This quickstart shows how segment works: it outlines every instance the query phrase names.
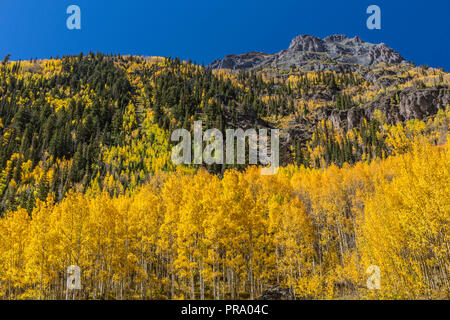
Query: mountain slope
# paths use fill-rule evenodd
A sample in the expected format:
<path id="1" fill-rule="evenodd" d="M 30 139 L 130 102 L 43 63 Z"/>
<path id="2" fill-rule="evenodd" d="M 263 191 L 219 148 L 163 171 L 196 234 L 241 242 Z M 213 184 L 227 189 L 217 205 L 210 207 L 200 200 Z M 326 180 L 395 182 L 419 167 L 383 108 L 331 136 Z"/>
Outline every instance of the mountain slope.
<path id="1" fill-rule="evenodd" d="M 266 293 L 285 292 L 289 298 L 304 299 L 368 298 L 407 299 L 449 299 L 449 181 L 450 75 L 441 69 L 407 63 L 389 49 L 338 36 L 322 39 L 305 36 L 294 39 L 290 48 L 276 55 L 253 53 L 244 56 L 243 69 L 208 69 L 179 59 L 95 54 L 68 56 L 58 59 L 9 62 L 6 56 L 0 69 L 0 299 L 68 299 L 66 268 L 75 265 L 81 269 L 82 289 L 71 292 L 73 299 L 253 299 Z M 203 121 L 203 129 L 252 128 L 280 128 L 281 167 L 277 175 L 264 176 L 256 166 L 226 164 L 175 166 L 171 161 L 171 132 L 182 127 L 192 133 L 194 121 Z M 381 290 L 366 290 L 367 266 L 380 266 L 382 272 Z M 232 66 L 239 58 L 232 56 L 223 65 Z"/>
<path id="2" fill-rule="evenodd" d="M 280 165 L 294 164 L 314 168 L 322 168 L 334 164 L 339 166 L 386 157 L 397 152 L 396 134 L 409 141 L 419 135 L 430 137 L 435 145 L 445 143 L 448 132 L 450 93 L 450 76 L 442 70 L 409 64 L 388 49 L 386 55 L 376 51 L 378 47 L 340 36 L 332 36 L 322 40 L 309 36 L 301 36 L 293 40 L 289 49 L 280 53 L 278 62 L 266 54 L 250 53 L 245 58 L 262 67 L 240 70 L 212 70 L 178 59 L 94 54 L 64 57 L 60 59 L 8 62 L 6 58 L 0 69 L 0 186 L 0 214 L 20 206 L 31 212 L 37 200 L 45 200 L 50 193 L 59 202 L 70 191 L 104 190 L 112 195 L 123 194 L 140 186 L 161 170 L 170 172 L 176 168 L 170 159 L 172 131 L 181 127 L 192 131 L 194 121 L 202 120 L 204 129 L 217 128 L 223 132 L 228 128 L 280 128 Z M 290 67 L 285 71 L 271 65 L 283 62 L 288 66 L 290 59 L 303 59 L 310 54 L 321 54 L 335 52 L 336 61 L 317 63 L 312 60 L 302 67 Z M 221 177 L 227 169 L 245 170 L 246 165 L 214 165 L 191 165 L 187 170 L 197 170 L 200 166 Z M 346 63 L 350 61 L 366 62 L 372 51 L 375 61 L 403 61 L 399 63 L 383 63 L 367 66 Z M 346 56 L 337 56 L 343 50 L 354 50 Z M 326 65 L 335 69 L 321 68 Z"/>

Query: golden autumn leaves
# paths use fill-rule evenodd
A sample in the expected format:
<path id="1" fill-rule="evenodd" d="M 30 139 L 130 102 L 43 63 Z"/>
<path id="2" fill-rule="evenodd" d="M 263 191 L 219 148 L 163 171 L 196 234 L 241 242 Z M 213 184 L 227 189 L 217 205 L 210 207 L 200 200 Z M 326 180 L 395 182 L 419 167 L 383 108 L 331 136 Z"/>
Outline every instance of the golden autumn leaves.
<path id="1" fill-rule="evenodd" d="M 255 166 L 244 172 L 227 171 L 222 179 L 201 170 L 195 174 L 179 172 L 156 174 L 147 184 L 130 195 L 113 197 L 106 193 L 89 194 L 71 193 L 57 205 L 50 196 L 46 202 L 39 202 L 30 217 L 25 209 L 7 213 L 0 221 L 0 290 L 3 299 L 62 299 L 66 293 L 66 268 L 72 264 L 81 267 L 81 289 L 76 298 L 89 299 L 237 299 L 257 298 L 265 288 L 276 285 L 290 288 L 298 298 L 327 299 L 340 297 L 369 298 L 449 298 L 449 242 L 450 182 L 448 145 L 436 148 L 417 142 L 409 153 L 369 164 L 359 163 L 352 167 L 345 165 L 341 169 L 333 165 L 326 169 L 309 169 L 287 166 L 274 176 L 261 176 Z M 381 271 L 381 290 L 370 291 L 365 288 L 366 267 L 377 264 Z"/>

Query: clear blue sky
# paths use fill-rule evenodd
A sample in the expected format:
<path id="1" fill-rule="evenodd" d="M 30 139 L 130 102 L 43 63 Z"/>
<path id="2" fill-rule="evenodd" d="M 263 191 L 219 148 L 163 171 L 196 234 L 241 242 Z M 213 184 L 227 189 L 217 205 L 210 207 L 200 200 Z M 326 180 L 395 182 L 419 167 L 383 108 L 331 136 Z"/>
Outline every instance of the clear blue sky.
<path id="1" fill-rule="evenodd" d="M 0 58 L 10 52 L 13 60 L 28 59 L 32 57 L 45 58 L 91 51 L 111 53 L 168 56 L 183 58 L 206 64 L 225 55 L 254 51 L 275 52 L 287 48 L 292 38 L 300 34 L 310 34 L 321 37 L 337 33 L 342 33 L 352 37 L 356 35 L 369 42 L 383 42 L 400 52 L 406 59 L 436 67 L 440 66 L 450 72 L 450 0 L 344 0 L 191 0 L 187 1 L 171 0 L 129 0 L 125 1 L 101 0 L 2 0 L 0 10 Z M 372 4 L 380 5 L 382 12 L 382 30 L 368 30 L 366 26 L 366 8 Z M 82 29 L 70 31 L 66 28 L 66 8 L 73 3 L 81 8 Z"/>

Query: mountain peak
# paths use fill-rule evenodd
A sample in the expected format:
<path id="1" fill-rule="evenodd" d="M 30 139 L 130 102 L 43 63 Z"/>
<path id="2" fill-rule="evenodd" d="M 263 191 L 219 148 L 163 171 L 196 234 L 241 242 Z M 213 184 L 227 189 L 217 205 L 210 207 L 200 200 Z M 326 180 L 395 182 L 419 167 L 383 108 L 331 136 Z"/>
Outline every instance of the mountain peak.
<path id="1" fill-rule="evenodd" d="M 324 38 L 323 40 L 326 42 L 343 42 L 341 41 L 346 40 L 349 38 L 346 35 L 342 34 L 334 34 L 336 35 L 331 35 Z"/>
<path id="2" fill-rule="evenodd" d="M 292 40 L 288 48 L 275 54 L 269 54 L 258 52 L 254 52 L 237 55 L 230 55 L 222 59 L 215 60 L 207 68 L 214 69 L 224 68 L 231 69 L 247 69 L 265 67 L 287 70 L 293 65 L 306 70 L 334 70 L 342 68 L 354 68 L 359 65 L 366 66 L 375 65 L 382 62 L 390 64 L 405 62 L 404 58 L 397 52 L 383 43 L 377 44 L 366 42 L 357 36 L 350 38 L 343 34 L 333 34 L 322 39 L 312 35 L 299 35 Z"/>
<path id="3" fill-rule="evenodd" d="M 297 51 L 323 52 L 324 52 L 326 48 L 323 40 L 314 36 L 308 35 L 301 35 L 296 37 L 292 40 L 288 50 Z"/>

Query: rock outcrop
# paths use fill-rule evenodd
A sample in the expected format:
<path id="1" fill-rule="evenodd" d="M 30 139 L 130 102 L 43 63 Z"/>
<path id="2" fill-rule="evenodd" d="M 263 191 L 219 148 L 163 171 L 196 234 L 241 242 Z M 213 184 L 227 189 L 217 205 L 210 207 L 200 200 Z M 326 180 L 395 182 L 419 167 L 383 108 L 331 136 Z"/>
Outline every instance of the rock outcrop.
<path id="1" fill-rule="evenodd" d="M 234 70 L 239 69 L 246 69 L 251 68 L 267 60 L 272 55 L 268 54 L 259 52 L 252 52 L 238 55 L 228 55 L 223 59 L 219 59 L 214 61 L 206 67 L 212 69 L 230 69 Z"/>
<path id="2" fill-rule="evenodd" d="M 408 88 L 402 91 L 398 91 L 394 92 L 389 95 L 380 97 L 366 106 L 362 107 L 355 107 L 348 110 L 343 110 L 329 109 L 325 110 L 325 114 L 319 113 L 317 118 L 325 118 L 332 122 L 335 127 L 342 128 L 350 130 L 358 126 L 364 118 L 368 120 L 373 120 L 375 111 L 378 109 L 385 119 L 386 123 L 393 125 L 399 122 L 415 119 L 422 120 L 434 115 L 441 109 L 445 109 L 447 105 L 450 105 L 450 90 L 447 88 L 428 88 L 424 89 L 412 88 Z M 397 101 L 398 96 L 399 104 Z"/>
<path id="3" fill-rule="evenodd" d="M 262 296 L 257 299 L 258 300 L 294 300 L 295 298 L 291 291 L 288 289 L 278 287 L 274 287 L 266 290 L 263 292 Z"/>
<path id="4" fill-rule="evenodd" d="M 400 106 L 399 113 L 405 120 L 418 119 L 424 119 L 437 113 L 439 109 L 443 109 L 450 104 L 450 91 L 447 89 L 422 89 L 420 90 L 409 88 L 400 93 Z"/>

